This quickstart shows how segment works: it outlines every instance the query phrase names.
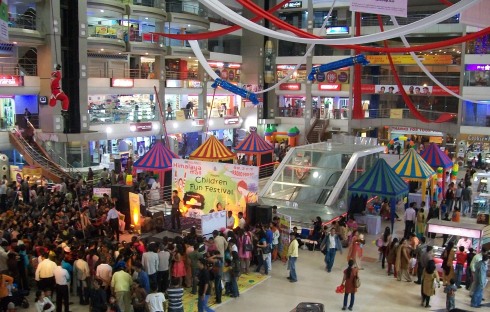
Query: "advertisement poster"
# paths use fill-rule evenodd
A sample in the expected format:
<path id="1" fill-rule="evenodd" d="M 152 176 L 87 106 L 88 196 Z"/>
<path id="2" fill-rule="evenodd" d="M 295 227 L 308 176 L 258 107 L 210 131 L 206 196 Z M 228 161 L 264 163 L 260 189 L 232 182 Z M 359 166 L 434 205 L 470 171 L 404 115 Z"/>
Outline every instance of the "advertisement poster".
<path id="1" fill-rule="evenodd" d="M 111 196 L 111 188 L 93 188 L 93 198 L 96 199 L 102 198 L 104 194 L 107 194 L 110 198 Z"/>
<path id="2" fill-rule="evenodd" d="M 408 7 L 407 0 L 352 0 L 350 8 L 351 11 L 368 13 L 377 14 L 387 15 L 392 16 L 407 17 L 407 9 Z"/>
<path id="3" fill-rule="evenodd" d="M 129 200 L 130 212 L 131 220 L 126 220 L 126 222 L 131 222 L 131 224 L 135 225 L 139 225 L 140 209 L 140 204 L 139 195 L 135 193 L 129 192 Z"/>
<path id="4" fill-rule="evenodd" d="M 430 96 L 432 93 L 432 86 L 419 86 L 415 85 L 409 86 L 408 85 L 403 87 L 408 95 L 419 95 Z M 375 93 L 378 94 L 401 94 L 397 85 L 375 85 Z"/>
<path id="5" fill-rule="evenodd" d="M 428 65 L 450 65 L 454 63 L 454 59 L 453 59 L 452 55 L 419 55 L 418 58 L 423 64 Z M 399 65 L 415 65 L 416 61 L 412 57 L 411 55 L 392 55 L 392 59 L 394 64 Z M 369 55 L 365 58 L 373 65 L 390 65 L 389 59 L 387 55 Z"/>
<path id="6" fill-rule="evenodd" d="M 22 170 L 19 166 L 11 165 L 10 166 L 10 177 L 12 181 L 16 181 L 16 182 L 20 183 L 23 178 L 23 175 Z"/>
<path id="7" fill-rule="evenodd" d="M 120 154 L 119 152 L 121 164 L 122 168 L 122 170 L 125 170 L 127 166 L 130 154 L 129 152 L 121 152 Z"/>
<path id="8" fill-rule="evenodd" d="M 283 214 L 277 213 L 277 215 L 279 218 L 279 226 L 280 238 L 282 245 L 282 251 L 280 255 L 280 256 L 283 261 L 287 260 L 287 254 L 290 241 L 290 237 L 289 234 L 291 230 L 291 216 L 288 216 Z"/>
<path id="9" fill-rule="evenodd" d="M 181 210 L 184 214 L 190 209 L 202 210 L 202 214 L 207 214 L 212 208 L 214 211 L 223 210 L 231 210 L 235 214 L 246 211 L 246 203 L 257 203 L 258 195 L 258 167 L 212 162 L 207 162 L 194 160 L 174 159 L 172 163 L 173 189 L 178 191 L 178 195 L 181 199 L 182 205 Z"/>

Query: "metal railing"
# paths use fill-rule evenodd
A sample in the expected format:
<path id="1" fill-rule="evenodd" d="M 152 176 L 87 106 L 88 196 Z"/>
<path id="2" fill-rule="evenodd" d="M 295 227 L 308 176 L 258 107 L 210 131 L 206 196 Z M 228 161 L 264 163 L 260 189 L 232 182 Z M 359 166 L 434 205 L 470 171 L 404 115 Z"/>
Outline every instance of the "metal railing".
<path id="1" fill-rule="evenodd" d="M 202 9 L 197 1 L 195 3 L 181 2 L 167 2 L 166 5 L 166 10 L 167 12 L 178 13 L 186 13 L 196 15 L 202 17 L 207 17 L 208 14 L 206 10 Z"/>
<path id="2" fill-rule="evenodd" d="M 157 79 L 154 73 L 145 69 L 139 68 L 135 69 L 119 68 L 112 68 L 107 66 L 105 63 L 103 67 L 97 66 L 88 66 L 88 76 L 91 78 L 120 78 L 143 79 Z"/>
<path id="3" fill-rule="evenodd" d="M 5 75 L 24 76 L 33 76 L 37 75 L 37 64 L 23 64 L 22 66 L 18 64 L 8 63 L 0 63 L 0 73 Z"/>
<path id="4" fill-rule="evenodd" d="M 82 173 L 77 169 L 70 164 L 67 160 L 60 156 L 57 152 L 52 149 L 48 149 L 47 152 L 52 160 L 57 163 L 71 176 L 82 176 Z"/>
<path id="5" fill-rule="evenodd" d="M 100 108 L 95 105 L 89 109 L 89 116 L 91 124 L 121 123 L 136 122 L 153 121 L 157 120 L 156 112 L 154 107 L 151 109 L 136 109 L 137 103 L 130 109 L 126 109 L 106 108 L 101 105 L 100 104 Z"/>
<path id="6" fill-rule="evenodd" d="M 398 114 L 399 109 L 386 108 L 382 109 L 370 109 L 365 111 L 365 119 L 382 118 L 392 118 L 392 110 L 396 110 Z M 444 111 L 425 110 L 419 109 L 418 111 L 424 116 L 429 119 L 435 120 L 442 115 L 448 113 Z M 409 109 L 403 108 L 402 111 L 402 115 L 400 119 L 417 119 Z M 452 113 L 455 117 L 448 122 L 452 123 L 457 123 L 457 113 Z"/>
<path id="7" fill-rule="evenodd" d="M 8 26 L 10 28 L 17 28 L 24 29 L 35 30 L 37 29 L 36 18 L 35 12 L 33 12 L 33 15 L 25 14 L 9 13 Z"/>
<path id="8" fill-rule="evenodd" d="M 164 0 L 122 0 L 123 3 L 137 5 L 143 6 L 150 7 L 160 8 L 164 2 Z"/>
<path id="9" fill-rule="evenodd" d="M 199 77 L 198 76 L 196 72 L 188 72 L 190 71 L 185 72 L 171 71 L 166 71 L 166 79 L 181 80 L 195 80 Z"/>

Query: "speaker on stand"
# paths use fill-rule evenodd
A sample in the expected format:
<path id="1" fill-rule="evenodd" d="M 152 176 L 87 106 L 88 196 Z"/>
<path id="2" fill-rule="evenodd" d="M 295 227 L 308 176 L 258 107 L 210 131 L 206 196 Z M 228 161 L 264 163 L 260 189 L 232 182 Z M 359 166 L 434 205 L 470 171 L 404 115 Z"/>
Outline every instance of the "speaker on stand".
<path id="1" fill-rule="evenodd" d="M 256 207 L 259 206 L 257 203 L 247 203 L 246 206 L 246 210 L 245 219 L 248 225 L 249 224 L 251 226 L 255 226 L 256 222 L 256 217 L 255 210 L 256 212 Z"/>
<path id="2" fill-rule="evenodd" d="M 272 221 L 272 206 L 266 205 L 260 205 L 255 208 L 255 224 L 270 224 Z"/>

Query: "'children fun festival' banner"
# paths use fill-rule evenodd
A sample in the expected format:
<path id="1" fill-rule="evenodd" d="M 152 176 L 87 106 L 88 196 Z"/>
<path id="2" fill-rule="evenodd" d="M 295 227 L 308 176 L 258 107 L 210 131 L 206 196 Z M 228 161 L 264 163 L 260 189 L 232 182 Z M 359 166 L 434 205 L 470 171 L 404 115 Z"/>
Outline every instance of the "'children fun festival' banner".
<path id="1" fill-rule="evenodd" d="M 173 190 L 177 190 L 182 203 L 181 210 L 184 214 L 190 210 L 194 211 L 194 215 L 188 215 L 192 217 L 199 217 L 203 214 L 207 214 L 212 210 L 232 210 L 235 216 L 238 212 L 245 212 L 247 203 L 253 203 L 257 202 L 258 183 L 259 179 L 258 167 L 212 162 L 206 162 L 194 160 L 177 159 L 173 159 L 172 166 L 173 186 Z"/>

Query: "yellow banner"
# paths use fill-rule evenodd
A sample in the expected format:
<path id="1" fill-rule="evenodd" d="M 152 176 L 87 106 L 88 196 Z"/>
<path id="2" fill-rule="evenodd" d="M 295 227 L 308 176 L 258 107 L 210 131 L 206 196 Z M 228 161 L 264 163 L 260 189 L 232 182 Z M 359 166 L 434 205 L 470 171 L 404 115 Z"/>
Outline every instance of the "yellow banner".
<path id="1" fill-rule="evenodd" d="M 403 117 L 403 109 L 391 109 L 390 112 L 390 118 L 393 119 L 402 119 Z"/>
<path id="2" fill-rule="evenodd" d="M 140 206 L 139 195 L 135 193 L 129 192 L 129 196 L 130 212 L 131 219 L 130 221 L 132 225 L 138 226 L 139 225 L 140 211 Z"/>
<path id="3" fill-rule="evenodd" d="M 418 55 L 419 59 L 421 60 L 423 64 L 429 65 L 444 64 L 444 65 L 453 64 L 453 57 L 450 55 Z M 393 55 L 392 57 L 394 64 L 399 65 L 405 65 L 416 64 L 415 60 L 409 55 Z M 387 55 L 370 55 L 365 57 L 371 64 L 376 65 L 388 65 L 389 61 Z"/>
<path id="4" fill-rule="evenodd" d="M 33 177 L 33 176 L 37 177 L 41 177 L 42 173 L 42 169 L 39 167 L 26 167 L 26 166 L 22 168 L 22 172 L 24 176 L 28 176 Z"/>
<path id="5" fill-rule="evenodd" d="M 179 121 L 184 121 L 185 119 L 185 115 L 183 110 L 176 110 L 174 111 L 176 118 L 176 120 Z"/>

